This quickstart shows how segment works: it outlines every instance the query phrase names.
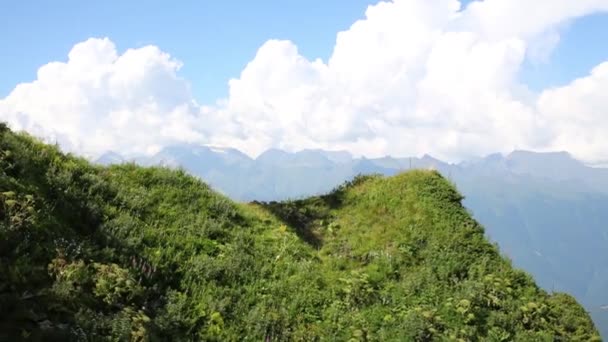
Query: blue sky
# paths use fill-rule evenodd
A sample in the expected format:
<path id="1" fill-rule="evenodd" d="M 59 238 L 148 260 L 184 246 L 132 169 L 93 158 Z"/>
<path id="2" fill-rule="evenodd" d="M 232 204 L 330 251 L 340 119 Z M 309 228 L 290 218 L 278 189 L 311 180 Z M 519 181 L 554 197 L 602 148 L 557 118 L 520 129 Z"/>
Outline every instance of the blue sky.
<path id="1" fill-rule="evenodd" d="M 54 1 L 8 0 L 0 3 L 0 43 L 7 52 L 0 54 L 0 63 L 3 67 L 3 76 L 0 82 L 0 96 L 5 97 L 17 83 L 34 79 L 37 68 L 53 60 L 63 61 L 74 44 L 92 37 L 110 37 L 120 50 L 150 44 L 156 45 L 184 63 L 181 73 L 191 82 L 196 98 L 205 104 L 226 95 L 228 79 L 237 77 L 246 64 L 253 58 L 258 48 L 268 39 L 288 39 L 297 43 L 301 53 L 310 58 L 327 58 L 331 53 L 337 32 L 346 29 L 356 20 L 363 17 L 367 6 L 376 2 L 371 0 L 321 0 L 284 2 L 275 0 L 245 1 L 241 0 L 203 1 L 97 1 Z"/>
<path id="2" fill-rule="evenodd" d="M 567 25 L 563 28 L 559 45 L 546 63 L 526 64 L 522 70 L 521 79 L 534 90 L 538 90 L 553 86 L 557 86 L 565 84 L 576 78 L 585 76 L 595 66 L 608 59 L 608 44 L 602 42 L 608 37 L 608 14 L 596 14 L 585 17 Z"/>
<path id="3" fill-rule="evenodd" d="M 291 150 L 314 148 L 349 151 L 364 156 L 404 156 L 429 154 L 451 161 L 516 149 L 543 151 L 564 150 L 589 163 L 608 163 L 608 96 L 608 0 L 485 0 L 465 3 L 466 10 L 459 12 L 455 0 L 394 0 L 378 4 L 376 0 L 244 1 L 103 1 L 59 0 L 55 1 L 9 0 L 0 1 L 0 119 L 16 130 L 23 130 L 60 144 L 64 149 L 91 156 L 110 150 L 150 154 L 169 144 L 190 143 L 235 147 L 254 157 L 270 147 Z M 530 57 L 555 41 L 554 36 L 560 39 L 544 61 Z M 167 55 L 183 63 L 180 71 Z"/>
<path id="4" fill-rule="evenodd" d="M 149 44 L 156 45 L 184 63 L 180 74 L 190 81 L 195 98 L 202 103 L 213 103 L 216 99 L 226 96 L 228 80 L 239 75 L 244 66 L 253 58 L 257 49 L 268 39 L 288 39 L 296 43 L 301 54 L 309 59 L 320 58 L 326 60 L 332 51 L 337 32 L 348 29 L 355 20 L 363 18 L 367 6 L 378 2 L 373 0 L 316 0 L 287 2 L 275 0 L 247 1 L 240 0 L 208 1 L 180 1 L 179 5 L 168 1 L 86 1 L 64 0 L 52 1 L 6 0 L 0 3 L 0 44 L 4 51 L 0 56 L 2 75 L 0 79 L 0 97 L 4 97 L 19 83 L 33 80 L 39 67 L 51 61 L 64 61 L 72 46 L 91 37 L 110 37 L 120 51 Z M 560 44 L 547 63 L 526 64 L 520 76 L 533 90 L 566 83 L 575 78 L 586 75 L 591 68 L 608 58 L 608 45 L 603 37 L 608 37 L 608 15 L 600 14 L 586 17 L 564 28 Z"/>

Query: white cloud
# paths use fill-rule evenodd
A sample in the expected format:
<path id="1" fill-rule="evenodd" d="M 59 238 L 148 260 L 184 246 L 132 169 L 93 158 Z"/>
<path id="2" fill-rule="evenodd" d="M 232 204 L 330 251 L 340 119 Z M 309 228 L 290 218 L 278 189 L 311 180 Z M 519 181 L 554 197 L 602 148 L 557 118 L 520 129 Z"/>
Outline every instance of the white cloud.
<path id="1" fill-rule="evenodd" d="M 525 0 L 484 0 L 471 3 L 464 16 L 465 26 L 481 32 L 490 39 L 506 39 L 517 36 L 529 39 L 567 23 L 571 20 L 593 13 L 608 10 L 608 2 L 604 0 L 537 0 L 533 1 Z"/>
<path id="2" fill-rule="evenodd" d="M 98 154 L 110 149 L 128 153 L 144 153 L 166 144 L 178 141 L 203 141 L 204 135 L 199 112 L 192 99 L 187 82 L 177 77 L 176 73 L 182 64 L 153 46 L 129 50 L 118 56 L 114 43 L 107 39 L 90 39 L 76 45 L 69 53 L 67 62 L 52 62 L 40 68 L 35 82 L 19 84 L 6 99 L 0 101 L 0 118 L 7 121 L 16 129 L 30 132 L 58 142 L 66 149 L 85 153 Z"/>
<path id="3" fill-rule="evenodd" d="M 129 50 L 120 55 L 109 39 L 92 39 L 74 46 L 66 63 L 49 63 L 41 68 L 36 81 L 20 85 L 5 99 L 0 101 L 0 118 L 17 127 L 58 139 L 64 146 L 89 153 L 97 153 L 110 149 L 131 153 L 148 151 L 163 145 L 181 141 L 233 146 L 255 156 L 270 146 L 294 150 L 305 148 L 345 149 L 367 156 L 429 154 L 450 160 L 499 151 L 506 152 L 516 148 L 540 150 L 564 149 L 590 162 L 608 159 L 608 135 L 602 134 L 608 130 L 608 103 L 602 95 L 608 91 L 607 65 L 598 66 L 589 76 L 564 87 L 533 94 L 517 78 L 523 61 L 543 62 L 559 42 L 559 30 L 576 18 L 600 11 L 608 11 L 608 0 L 488 0 L 472 3 L 464 9 L 458 0 L 395 0 L 368 7 L 365 18 L 354 23 L 349 30 L 338 33 L 333 53 L 328 61 L 305 59 L 292 42 L 272 40 L 265 43 L 237 79 L 230 80 L 228 97 L 209 107 L 201 107 L 192 99 L 187 82 L 177 76 L 180 63 L 153 46 Z"/>
<path id="4" fill-rule="evenodd" d="M 551 129 L 554 134 L 552 145 L 553 149 L 573 151 L 580 158 L 590 162 L 606 164 L 608 160 L 608 95 L 608 61 L 594 68 L 589 76 L 574 81 L 566 86 L 544 91 L 539 98 L 537 107 L 540 115 L 550 119 Z"/>
<path id="5" fill-rule="evenodd" d="M 339 33 L 334 51 L 327 64 L 302 58 L 293 43 L 272 41 L 261 47 L 258 54 L 237 79 L 231 81 L 228 111 L 243 128 L 265 136 L 269 144 L 289 148 L 313 147 L 342 148 L 369 155 L 401 155 L 430 153 L 451 160 L 498 151 L 506 152 L 515 148 L 548 149 L 562 146 L 554 141 L 557 137 L 551 113 L 537 111 L 534 98 L 516 78 L 525 59 L 544 60 L 559 41 L 558 28 L 575 18 L 608 8 L 608 1 L 555 1 L 491 0 L 473 3 L 464 10 L 456 0 L 417 1 L 397 0 L 392 2 L 383 2 L 369 8 L 365 19 L 354 23 L 349 30 Z M 584 156 L 583 145 L 576 147 L 569 148 L 579 156 Z"/>

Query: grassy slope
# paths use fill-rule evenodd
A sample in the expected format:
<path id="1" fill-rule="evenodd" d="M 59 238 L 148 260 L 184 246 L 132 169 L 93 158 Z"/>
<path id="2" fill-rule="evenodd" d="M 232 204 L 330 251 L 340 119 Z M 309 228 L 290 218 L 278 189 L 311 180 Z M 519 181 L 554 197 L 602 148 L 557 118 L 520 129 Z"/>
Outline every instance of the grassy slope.
<path id="1" fill-rule="evenodd" d="M 460 204 L 461 198 L 452 186 L 437 173 L 417 171 L 390 178 L 362 177 L 325 196 L 295 202 L 236 204 L 214 193 L 204 184 L 180 171 L 127 165 L 108 168 L 94 167 L 85 161 L 65 155 L 26 136 L 14 134 L 0 126 L 0 339 L 69 339 L 98 340 L 112 335 L 118 340 L 370 340 L 540 340 L 587 341 L 598 337 L 588 315 L 569 295 L 549 295 L 538 289 L 528 275 L 513 269 L 484 238 L 483 231 Z"/>
<path id="2" fill-rule="evenodd" d="M 381 340 L 426 340 L 430 338 L 474 340 L 591 340 L 593 328 L 588 316 L 569 295 L 561 294 L 549 295 L 537 287 L 528 275 L 512 268 L 509 262 L 500 256 L 497 248 L 486 241 L 482 229 L 461 204 L 461 197 L 452 185 L 435 172 L 413 171 L 389 178 L 363 177 L 329 195 L 300 201 L 268 204 L 270 210 L 292 224 L 303 237 L 314 235 L 309 240 L 320 246 L 322 276 L 333 275 L 351 302 L 346 304 L 357 307 L 350 315 L 338 318 L 340 328 L 353 327 Z M 348 336 L 334 336 L 342 340 Z"/>

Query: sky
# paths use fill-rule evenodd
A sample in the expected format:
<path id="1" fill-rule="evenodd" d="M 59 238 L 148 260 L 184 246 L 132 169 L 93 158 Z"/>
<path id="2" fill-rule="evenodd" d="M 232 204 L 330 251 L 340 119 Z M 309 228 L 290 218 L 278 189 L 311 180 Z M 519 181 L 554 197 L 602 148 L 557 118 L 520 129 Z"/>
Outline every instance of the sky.
<path id="1" fill-rule="evenodd" d="M 544 151 L 564 150 L 591 164 L 608 163 L 608 114 L 608 44 L 608 0 L 492 0 L 460 2 L 456 0 L 396 0 L 379 3 L 371 0 L 279 1 L 181 1 L 179 6 L 166 1 L 115 1 L 93 2 L 71 1 L 38 2 L 26 1 L 0 1 L 0 72 L 0 120 L 52 142 L 57 142 L 66 150 L 93 157 L 112 150 L 125 154 L 151 154 L 170 144 L 195 143 L 235 147 L 253 156 L 271 147 L 292 150 L 307 148 L 337 149 L 371 157 L 387 155 L 402 156 L 429 154 L 451 161 L 516 149 Z"/>
<path id="2" fill-rule="evenodd" d="M 287 7 L 282 1 L 272 0 L 248 1 L 241 0 L 207 1 L 180 1 L 178 6 L 169 1 L 119 1 L 115 0 L 88 2 L 74 0 L 44 1 L 31 1 L 3 0 L 0 4 L 0 42 L 12 52 L 0 54 L 0 65 L 8 66 L 0 82 L 0 96 L 4 97 L 19 83 L 33 80 L 39 67 L 51 61 L 64 61 L 73 45 L 92 37 L 109 38 L 115 43 L 118 50 L 140 47 L 151 44 L 159 47 L 184 63 L 179 73 L 191 82 L 195 98 L 202 103 L 212 103 L 216 100 L 227 95 L 229 78 L 237 77 L 244 67 L 255 55 L 258 48 L 268 39 L 289 39 L 297 43 L 302 54 L 312 59 L 319 58 L 327 59 L 332 50 L 337 32 L 347 29 L 354 21 L 363 17 L 367 6 L 376 3 L 370 0 L 328 0 L 294 1 Z"/>

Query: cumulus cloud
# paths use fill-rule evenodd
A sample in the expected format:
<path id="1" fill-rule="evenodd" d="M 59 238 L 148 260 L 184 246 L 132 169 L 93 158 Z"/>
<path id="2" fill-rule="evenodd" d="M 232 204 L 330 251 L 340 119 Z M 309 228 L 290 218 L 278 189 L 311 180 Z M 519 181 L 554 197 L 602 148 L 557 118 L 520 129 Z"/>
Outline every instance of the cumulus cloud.
<path id="1" fill-rule="evenodd" d="M 128 153 L 144 153 L 153 151 L 163 145 L 179 141 L 203 141 L 205 136 L 199 111 L 192 99 L 187 82 L 175 75 L 181 64 L 154 46 L 128 50 L 119 56 L 112 41 L 106 39 L 90 39 L 74 46 L 68 56 L 67 62 L 53 62 L 40 67 L 35 81 L 18 85 L 6 99 L 0 101 L 0 118 L 16 129 L 27 131 L 58 143 L 68 150 L 88 154 L 98 154 L 108 150 L 115 150 Z"/>
<path id="2" fill-rule="evenodd" d="M 539 60 L 548 55 L 558 42 L 560 27 L 578 17 L 608 9 L 608 0 L 558 1 L 489 0 L 471 3 L 466 9 L 456 0 L 417 1 L 413 0 L 395 0 L 368 7 L 366 18 L 353 24 L 349 30 L 339 33 L 333 53 L 328 62 L 305 60 L 290 41 L 271 41 L 263 45 L 238 79 L 231 80 L 228 111 L 243 129 L 253 128 L 252 134 L 263 135 L 268 144 L 290 149 L 301 147 L 343 148 L 366 155 L 402 155 L 430 153 L 451 160 L 498 151 L 506 152 L 516 148 L 543 150 L 563 147 L 588 160 L 598 157 L 599 149 L 587 154 L 592 147 L 585 144 L 558 143 L 562 127 L 554 124 L 556 117 L 549 111 L 540 111 L 535 102 L 539 94 L 532 94 L 516 78 L 525 59 Z M 596 146 L 608 146 L 607 139 L 597 135 Z"/>
<path id="3" fill-rule="evenodd" d="M 608 67 L 606 63 L 593 70 L 590 75 L 563 87 L 532 94 L 517 78 L 525 60 L 545 61 L 559 42 L 560 29 L 577 18 L 608 9 L 608 0 L 494 0 L 476 1 L 463 8 L 459 0 L 393 0 L 368 7 L 364 18 L 337 35 L 335 47 L 328 61 L 310 60 L 300 54 L 296 45 L 289 41 L 270 40 L 260 47 L 255 57 L 236 79 L 230 80 L 228 97 L 211 106 L 200 106 L 192 99 L 187 82 L 176 75 L 182 64 L 154 46 L 128 50 L 120 55 L 109 39 L 92 39 L 74 46 L 65 63 L 50 63 L 40 68 L 36 81 L 17 86 L 9 96 L 0 102 L 0 117 L 15 127 L 58 140 L 65 147 L 81 152 L 96 153 L 111 149 L 131 153 L 150 152 L 164 145 L 183 141 L 236 147 L 254 156 L 271 146 L 295 151 L 304 148 L 346 149 L 356 154 L 369 156 L 430 154 L 449 160 L 520 148 L 539 150 L 564 149 L 589 162 L 608 160 L 608 135 L 603 134 L 608 127 L 607 102 L 602 95 L 608 90 Z"/>
<path id="4" fill-rule="evenodd" d="M 553 140 L 552 145 L 554 149 L 574 151 L 579 158 L 598 164 L 608 164 L 608 118 L 608 69 L 608 61 L 593 69 L 590 75 L 574 81 L 570 85 L 544 91 L 539 98 L 537 106 L 541 116 L 550 119 L 550 128 L 553 133 Z"/>

